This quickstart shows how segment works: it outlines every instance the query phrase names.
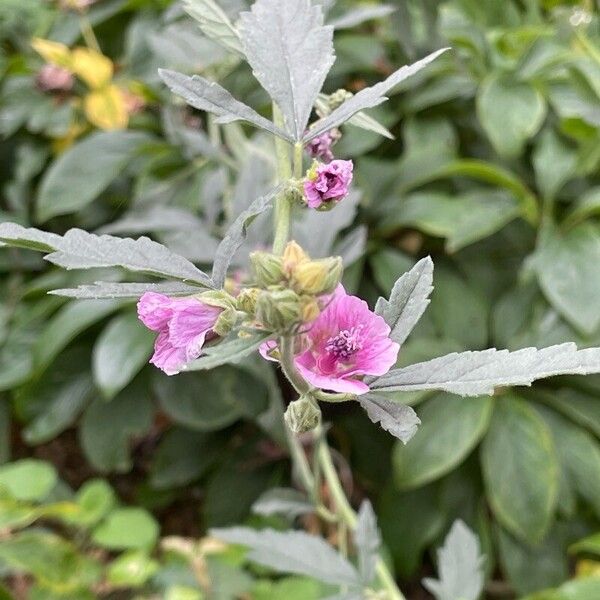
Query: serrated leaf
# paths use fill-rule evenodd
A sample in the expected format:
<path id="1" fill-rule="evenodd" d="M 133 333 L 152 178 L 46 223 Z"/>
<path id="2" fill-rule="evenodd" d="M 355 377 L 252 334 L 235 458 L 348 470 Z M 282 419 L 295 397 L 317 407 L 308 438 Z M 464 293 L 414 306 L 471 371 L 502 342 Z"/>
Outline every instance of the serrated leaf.
<path id="1" fill-rule="evenodd" d="M 387 100 L 386 94 L 404 80 L 420 71 L 449 48 L 443 48 L 410 65 L 404 66 L 391 75 L 385 80 L 371 87 L 365 88 L 347 100 L 327 117 L 315 124 L 306 135 L 302 141 L 306 143 L 321 134 L 344 123 L 359 111 L 380 105 Z"/>
<path id="2" fill-rule="evenodd" d="M 293 518 L 300 515 L 310 513 L 314 511 L 314 506 L 303 493 L 291 488 L 273 488 L 263 493 L 253 505 L 252 510 L 254 513 L 267 516 L 277 514 Z"/>
<path id="3" fill-rule="evenodd" d="M 224 11 L 212 0 L 184 0 L 184 10 L 193 18 L 197 21 L 202 32 L 208 37 L 216 41 L 229 50 L 243 57 L 244 54 L 239 37 L 239 34 Z"/>
<path id="4" fill-rule="evenodd" d="M 323 25 L 323 15 L 321 7 L 313 6 L 310 0 L 257 0 L 253 5 L 250 12 L 243 12 L 240 16 L 239 28 L 244 52 L 256 78 L 282 111 L 288 131 L 295 141 L 302 139 L 315 101 L 335 58 L 333 47 L 333 27 Z"/>
<path id="5" fill-rule="evenodd" d="M 428 361 L 393 370 L 371 383 L 371 388 L 376 391 L 388 392 L 395 391 L 442 390 L 465 396 L 493 394 L 495 388 L 502 386 L 530 385 L 535 380 L 558 375 L 573 374 L 583 375 L 600 372 L 600 348 L 590 348 L 579 351 L 574 343 L 565 343 L 542 349 L 530 348 L 514 351 L 490 349 L 482 351 L 454 353 Z"/>
<path id="6" fill-rule="evenodd" d="M 245 210 L 240 214 L 231 225 L 217 249 L 215 254 L 212 273 L 212 280 L 214 287 L 221 288 L 224 284 L 228 269 L 231 262 L 236 253 L 244 241 L 247 228 L 254 218 L 266 211 L 270 206 L 273 200 L 280 190 L 278 186 L 269 193 L 257 199 Z"/>
<path id="7" fill-rule="evenodd" d="M 73 298 L 84 299 L 138 298 L 146 292 L 152 292 L 159 293 L 171 296 L 192 295 L 199 292 L 197 287 L 176 282 L 154 283 L 127 283 L 98 282 L 88 285 L 81 285 L 76 288 L 70 288 L 53 290 L 47 293 L 54 295 Z"/>
<path id="8" fill-rule="evenodd" d="M 106 267 L 120 267 L 130 271 L 144 273 L 159 277 L 178 279 L 195 283 L 207 287 L 212 287 L 209 277 L 186 259 L 173 253 L 164 246 L 144 237 L 135 240 L 128 238 L 118 238 L 106 235 L 98 236 L 79 229 L 71 229 L 62 236 L 32 228 L 26 228 L 14 223 L 0 223 L 0 244 L 36 250 L 48 253 L 44 258 L 50 262 L 67 270 Z"/>
<path id="9" fill-rule="evenodd" d="M 361 406 L 366 412 L 373 423 L 379 423 L 382 428 L 401 440 L 405 444 L 414 436 L 421 421 L 411 407 L 395 402 L 389 400 L 380 394 L 370 393 L 371 394 L 361 395 L 357 399 Z"/>
<path id="10" fill-rule="evenodd" d="M 378 5 L 357 7 L 330 21 L 329 24 L 337 30 L 351 28 L 369 20 L 381 18 L 389 15 L 396 11 L 397 7 L 385 5 Z"/>
<path id="11" fill-rule="evenodd" d="M 205 347 L 203 356 L 189 363 L 185 367 L 185 371 L 204 370 L 212 369 L 225 364 L 236 362 L 251 354 L 259 348 L 261 344 L 268 340 L 272 334 L 261 333 L 263 334 L 255 334 L 248 337 L 237 337 L 237 334 L 213 346 Z"/>
<path id="12" fill-rule="evenodd" d="M 377 520 L 371 504 L 368 500 L 364 500 L 359 510 L 355 534 L 355 543 L 357 548 L 359 572 L 365 585 L 371 584 L 375 576 L 376 566 L 379 556 L 379 551 L 381 544 L 381 536 L 377 524 Z"/>
<path id="13" fill-rule="evenodd" d="M 381 315 L 392 329 L 390 338 L 402 345 L 430 303 L 429 296 L 433 290 L 433 276 L 434 264 L 430 257 L 422 258 L 410 271 L 401 276 L 394 285 L 388 302 L 382 298 L 378 299 L 375 309 L 376 314 Z"/>
<path id="14" fill-rule="evenodd" d="M 230 543 L 246 546 L 250 549 L 248 559 L 278 571 L 311 576 L 321 581 L 331 584 L 357 586 L 360 582 L 359 575 L 351 564 L 321 538 L 298 531 L 280 532 L 270 529 L 258 530 L 242 527 L 235 527 L 227 529 L 212 529 L 209 535 Z"/>
<path id="15" fill-rule="evenodd" d="M 480 596 L 483 589 L 484 581 L 483 565 L 484 557 L 481 553 L 478 537 L 460 520 L 456 520 L 446 537 L 443 546 L 437 550 L 439 581 L 429 578 L 423 579 L 423 585 L 434 595 L 437 600 L 477 600 Z"/>
<path id="16" fill-rule="evenodd" d="M 288 134 L 260 115 L 250 107 L 237 100 L 226 90 L 218 84 L 197 75 L 191 77 L 177 72 L 159 68 L 159 74 L 165 84 L 170 88 L 172 92 L 181 97 L 192 107 L 218 115 L 217 122 L 228 123 L 239 120 L 246 121 L 277 136 L 290 141 L 294 141 Z"/>

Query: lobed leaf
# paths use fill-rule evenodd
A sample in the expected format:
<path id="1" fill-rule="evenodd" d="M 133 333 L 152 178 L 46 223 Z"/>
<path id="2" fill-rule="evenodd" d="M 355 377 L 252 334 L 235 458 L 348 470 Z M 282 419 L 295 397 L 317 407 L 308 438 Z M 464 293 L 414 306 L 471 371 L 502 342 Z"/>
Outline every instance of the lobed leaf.
<path id="1" fill-rule="evenodd" d="M 188 76 L 178 72 L 165 69 L 159 69 L 159 74 L 164 83 L 170 88 L 172 92 L 181 97 L 192 107 L 218 115 L 217 122 L 228 123 L 239 120 L 246 121 L 277 136 L 289 141 L 293 141 L 289 135 L 248 106 L 234 98 L 231 94 L 216 82 L 212 82 L 198 75 Z"/>
<path id="2" fill-rule="evenodd" d="M 439 580 L 428 578 L 423 579 L 423 585 L 435 596 L 436 600 L 478 600 L 483 590 L 484 582 L 483 564 L 484 556 L 482 555 L 478 538 L 461 520 L 456 520 L 446 537 L 443 546 L 438 549 L 438 566 Z"/>
<path id="3" fill-rule="evenodd" d="M 374 391 L 385 392 L 427 390 L 441 390 L 465 396 L 493 394 L 495 388 L 502 386 L 530 385 L 535 380 L 558 375 L 573 374 L 583 375 L 600 372 L 600 348 L 593 348 L 578 350 L 574 343 L 565 343 L 541 349 L 527 348 L 512 352 L 493 349 L 449 354 L 432 360 L 411 365 L 407 367 L 394 369 L 372 382 L 371 387 Z"/>
<path id="4" fill-rule="evenodd" d="M 44 232 L 34 228 L 26 228 L 16 224 L 6 222 L 0 224 L 0 244 L 41 251 L 47 253 L 44 258 L 50 262 L 66 269 L 86 269 L 102 267 L 120 267 L 130 271 L 144 273 L 160 277 L 177 279 L 194 283 L 206 287 L 213 287 L 210 278 L 186 259 L 173 253 L 164 246 L 145 237 L 135 240 L 128 238 L 118 238 L 105 235 L 99 236 L 80 229 L 71 229 L 62 236 L 56 234 Z"/>
<path id="5" fill-rule="evenodd" d="M 240 16 L 240 34 L 245 54 L 256 78 L 282 111 L 288 132 L 294 140 L 302 139 L 314 104 L 335 58 L 333 47 L 333 27 L 323 25 L 323 13 L 321 7 L 312 5 L 310 0 L 257 0 L 253 5 L 250 12 L 243 12 Z"/>
<path id="6" fill-rule="evenodd" d="M 387 431 L 399 439 L 405 444 L 414 436 L 421 421 L 412 408 L 406 405 L 391 401 L 379 394 L 373 393 L 362 395 L 357 398 L 361 406 L 366 412 L 373 423 L 379 423 L 383 429 Z"/>
<path id="7" fill-rule="evenodd" d="M 430 257 L 422 258 L 409 272 L 403 274 L 394 285 L 388 302 L 382 298 L 378 299 L 375 309 L 376 314 L 382 316 L 391 329 L 391 339 L 402 345 L 430 303 L 429 296 L 433 289 L 433 274 L 434 264 Z"/>
<path id="8" fill-rule="evenodd" d="M 271 529 L 258 530 L 242 527 L 234 527 L 226 529 L 212 529 L 210 535 L 229 543 L 247 546 L 250 550 L 248 559 L 278 571 L 306 575 L 334 585 L 344 585 L 357 586 L 361 583 L 359 576 L 352 564 L 339 554 L 321 538 L 298 531 L 279 532 Z"/>
<path id="9" fill-rule="evenodd" d="M 233 25 L 227 15 L 218 5 L 214 0 L 184 0 L 184 10 L 193 18 L 197 21 L 202 32 L 208 37 L 216 41 L 229 50 L 242 57 L 244 56 L 238 32 Z"/>
<path id="10" fill-rule="evenodd" d="M 302 141 L 306 143 L 323 133 L 344 123 L 361 110 L 372 108 L 381 104 L 387 100 L 386 94 L 404 80 L 420 71 L 449 48 L 439 50 L 412 64 L 403 66 L 385 80 L 371 87 L 365 88 L 347 100 L 327 117 L 321 120 L 311 128 Z"/>
<path id="11" fill-rule="evenodd" d="M 245 210 L 240 214 L 231 225 L 225 236 L 217 248 L 214 259 L 212 274 L 212 280 L 214 287 L 221 288 L 224 284 L 228 268 L 234 256 L 242 244 L 246 236 L 246 231 L 248 226 L 253 219 L 268 209 L 276 195 L 279 193 L 279 186 L 269 193 L 257 199 Z"/>

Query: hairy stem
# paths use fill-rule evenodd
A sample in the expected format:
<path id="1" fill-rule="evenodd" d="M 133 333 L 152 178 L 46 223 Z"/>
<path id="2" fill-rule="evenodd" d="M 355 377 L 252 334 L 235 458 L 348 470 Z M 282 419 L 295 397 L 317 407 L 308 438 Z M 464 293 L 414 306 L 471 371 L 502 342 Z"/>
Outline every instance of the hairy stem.
<path id="1" fill-rule="evenodd" d="M 291 210 L 292 206 L 291 201 L 286 191 L 282 191 L 275 200 L 274 221 L 274 231 L 273 254 L 282 254 L 286 244 L 289 239 L 291 224 Z M 292 176 L 292 171 L 290 161 L 289 143 L 277 137 L 275 139 L 275 147 L 277 158 L 277 171 L 279 183 L 288 182 Z M 283 117 L 277 105 L 273 102 L 273 117 L 275 124 L 279 127 L 283 127 Z"/>
<path id="2" fill-rule="evenodd" d="M 357 519 L 357 515 L 350 503 L 344 491 L 333 462 L 330 450 L 323 432 L 319 429 L 316 433 L 318 437 L 318 448 L 317 452 L 319 464 L 335 504 L 337 513 L 352 532 L 356 529 Z M 383 559 L 380 556 L 376 566 L 376 570 L 380 583 L 387 592 L 389 600 L 405 600 L 404 596 L 399 589 L 393 577 Z"/>

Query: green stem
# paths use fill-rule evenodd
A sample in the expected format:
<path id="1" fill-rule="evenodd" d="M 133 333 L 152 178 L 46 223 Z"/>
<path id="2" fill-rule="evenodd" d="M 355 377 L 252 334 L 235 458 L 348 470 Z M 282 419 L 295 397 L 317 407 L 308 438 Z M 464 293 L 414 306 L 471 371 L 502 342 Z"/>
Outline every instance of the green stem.
<path id="1" fill-rule="evenodd" d="M 101 54 L 102 54 L 99 44 L 87 15 L 80 13 L 79 17 L 80 25 L 80 29 L 84 40 L 87 46 L 91 49 Z"/>
<path id="2" fill-rule="evenodd" d="M 317 451 L 319 463 L 336 507 L 337 512 L 352 531 L 356 530 L 357 516 L 346 496 L 334 465 L 329 447 L 322 431 L 318 429 L 318 449 Z M 389 600 L 405 600 L 395 581 L 383 559 L 379 557 L 376 567 L 376 571 L 381 584 L 388 594 Z"/>

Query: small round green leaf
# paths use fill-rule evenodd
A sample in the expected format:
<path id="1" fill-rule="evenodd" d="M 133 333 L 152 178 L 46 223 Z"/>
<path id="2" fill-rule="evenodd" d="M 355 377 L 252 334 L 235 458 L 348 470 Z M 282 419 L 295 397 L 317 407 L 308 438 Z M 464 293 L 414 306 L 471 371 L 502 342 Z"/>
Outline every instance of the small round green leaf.
<path id="1" fill-rule="evenodd" d="M 101 546 L 112 550 L 135 549 L 144 549 L 151 548 L 155 543 L 159 533 L 159 528 L 157 522 L 149 512 L 140 508 L 129 507 L 117 509 L 110 513 L 102 523 L 96 527 L 92 535 L 93 542 Z"/>
<path id="2" fill-rule="evenodd" d="M 55 468 L 48 463 L 34 459 L 24 459 L 6 465 L 0 466 L 0 487 L 4 487 L 15 499 L 25 501 L 41 501 L 46 498 L 57 482 L 57 474 Z"/>

